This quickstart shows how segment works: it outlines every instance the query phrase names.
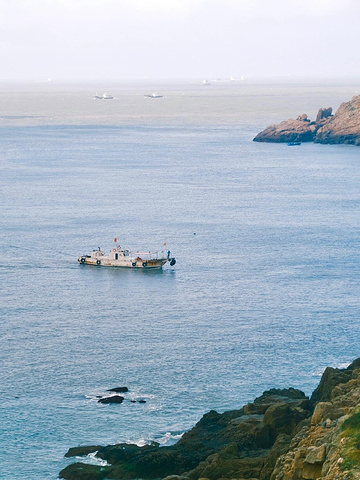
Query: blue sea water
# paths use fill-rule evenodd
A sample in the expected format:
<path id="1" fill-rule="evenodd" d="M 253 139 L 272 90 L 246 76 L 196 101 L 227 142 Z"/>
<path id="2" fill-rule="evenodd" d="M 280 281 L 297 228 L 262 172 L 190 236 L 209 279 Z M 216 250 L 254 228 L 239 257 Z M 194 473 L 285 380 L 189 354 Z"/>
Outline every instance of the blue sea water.
<path id="1" fill-rule="evenodd" d="M 348 101 L 348 90 L 323 86 L 256 86 L 243 90 L 234 85 L 204 92 L 193 86 L 181 90 L 169 87 L 163 103 L 142 104 L 144 96 L 122 88 L 113 103 L 87 103 L 88 91 L 0 91 L 3 108 L 0 157 L 1 207 L 0 268 L 1 290 L 0 478 L 53 480 L 71 460 L 63 458 L 69 446 L 157 440 L 167 445 L 193 426 L 206 411 L 239 408 L 269 387 L 297 387 L 310 396 L 326 366 L 345 366 L 359 355 L 359 296 L 360 264 L 359 213 L 360 148 L 349 146 L 258 144 L 251 139 L 269 123 L 302 113 L 301 103 L 316 112 L 322 100 Z M 160 249 L 164 242 L 178 261 L 175 267 L 165 266 L 162 271 L 138 271 L 79 266 L 76 257 L 100 246 L 106 251 L 112 249 L 114 236 L 129 249 Z M 100 405 L 97 398 L 114 386 L 128 386 L 130 391 L 122 405 Z M 130 399 L 146 399 L 146 404 L 130 403 Z"/>

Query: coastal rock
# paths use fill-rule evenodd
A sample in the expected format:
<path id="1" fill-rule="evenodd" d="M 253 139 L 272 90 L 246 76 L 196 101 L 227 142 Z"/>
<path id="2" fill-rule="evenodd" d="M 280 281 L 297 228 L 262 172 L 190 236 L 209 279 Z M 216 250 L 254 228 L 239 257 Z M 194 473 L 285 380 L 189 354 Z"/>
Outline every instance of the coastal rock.
<path id="1" fill-rule="evenodd" d="M 223 448 L 221 451 L 208 457 L 205 461 L 200 463 L 197 468 L 187 474 L 188 478 L 191 480 L 196 480 L 200 478 L 208 478 L 209 480 L 226 479 L 230 479 L 259 478 L 264 461 L 265 452 L 258 451 L 255 456 L 242 458 L 236 444 L 232 443 Z"/>
<path id="2" fill-rule="evenodd" d="M 244 406 L 243 409 L 245 414 L 264 414 L 270 406 L 279 403 L 292 403 L 301 405 L 303 409 L 308 409 L 308 400 L 304 393 L 300 390 L 292 388 L 286 389 L 279 389 L 273 388 L 266 391 L 260 396 L 255 399 L 253 403 L 250 403 Z"/>
<path id="3" fill-rule="evenodd" d="M 188 477 L 183 476 L 179 475 L 170 475 L 166 477 L 164 477 L 166 478 L 162 480 L 188 480 Z M 204 480 L 209 480 L 207 479 L 201 479 Z"/>
<path id="4" fill-rule="evenodd" d="M 310 400 L 314 406 L 318 402 L 325 402 L 329 401 L 331 397 L 331 393 L 334 387 L 341 383 L 345 383 L 350 380 L 351 376 L 351 371 L 344 369 L 340 369 L 329 367 L 327 367 L 324 372 L 322 376 L 321 380 L 318 386 L 314 391 L 312 395 Z"/>
<path id="5" fill-rule="evenodd" d="M 278 125 L 271 125 L 257 135 L 253 140 L 257 142 L 272 142 L 276 143 L 289 142 L 306 142 L 315 141 L 316 125 L 312 122 L 301 120 L 299 116 L 297 120 L 291 119 L 282 122 Z"/>
<path id="6" fill-rule="evenodd" d="M 65 457 L 86 456 L 99 450 L 103 446 L 80 446 L 78 447 L 71 447 L 65 455 Z"/>
<path id="7" fill-rule="evenodd" d="M 102 467 L 94 465 L 77 462 L 64 469 L 63 472 L 66 471 L 67 477 L 59 477 L 62 478 L 68 478 L 74 480 L 103 480 L 107 477 L 108 471 L 107 467 Z M 62 474 L 60 471 L 60 475 Z"/>
<path id="8" fill-rule="evenodd" d="M 348 102 L 342 103 L 341 105 L 333 117 L 330 117 L 326 123 L 318 129 L 315 140 L 316 143 L 337 144 L 343 144 L 341 143 L 349 144 L 360 145 L 360 95 L 354 97 Z"/>
<path id="9" fill-rule="evenodd" d="M 164 477 L 166 478 L 162 480 L 188 480 L 188 477 L 177 475 L 170 475 L 166 477 Z M 207 479 L 203 479 L 201 480 L 205 480 Z"/>
<path id="10" fill-rule="evenodd" d="M 303 420 L 309 416 L 309 412 L 300 408 L 295 408 L 287 404 L 282 403 L 278 403 L 270 407 L 266 412 L 263 419 L 264 424 L 269 426 L 270 430 L 270 437 L 273 444 L 280 433 L 291 434 L 296 426 Z"/>
<path id="11" fill-rule="evenodd" d="M 267 407 L 266 415 L 258 414 L 246 414 L 243 409 L 230 411 L 220 414 L 214 411 L 209 412 L 189 431 L 184 434 L 177 444 L 169 447 L 160 447 L 156 444 L 139 447 L 135 445 L 122 444 L 99 448 L 96 456 L 107 461 L 106 478 L 113 479 L 132 479 L 136 478 L 153 479 L 173 475 L 187 476 L 190 480 L 205 477 L 210 479 L 225 478 L 232 472 L 242 478 L 258 477 L 265 462 L 278 435 L 285 431 L 292 434 L 297 419 L 307 418 L 312 413 L 300 407 L 306 398 L 303 392 L 293 389 L 271 389 L 253 402 Z M 60 478 L 76 480 L 81 464 L 76 463 L 65 468 L 60 474 Z M 98 479 L 103 472 L 94 469 L 94 477 L 89 476 L 88 480 Z M 79 450 L 73 449 L 66 454 L 78 454 Z"/>
<path id="12" fill-rule="evenodd" d="M 244 480 L 317 480 L 360 480 L 360 451 L 359 447 L 360 429 L 360 358 L 344 369 L 326 368 L 319 385 L 309 401 L 302 391 L 294 389 L 271 389 L 241 409 L 221 413 L 210 411 L 189 431 L 184 434 L 177 444 L 170 447 L 161 447 L 156 443 L 142 447 L 127 444 L 111 445 L 104 447 L 77 447 L 69 450 L 66 456 L 78 456 L 96 452 L 97 457 L 106 461 L 107 465 L 101 467 L 78 462 L 68 466 L 60 473 L 60 477 L 69 480 L 108 480 L 158 479 L 166 477 L 170 480 Z"/>
<path id="13" fill-rule="evenodd" d="M 264 462 L 260 475 L 259 480 L 269 480 L 273 471 L 277 461 L 280 456 L 288 452 L 292 436 L 284 434 L 280 434 L 277 438 L 267 457 Z"/>
<path id="14" fill-rule="evenodd" d="M 284 121 L 277 125 L 271 125 L 257 135 L 253 140 L 259 142 L 283 142 L 287 143 L 292 142 L 306 142 L 313 141 L 317 143 L 332 144 L 338 144 L 342 143 L 360 145 L 360 95 L 352 97 L 351 101 L 343 103 L 333 116 L 331 107 L 319 109 L 315 122 L 310 121 L 305 113 L 301 115 L 295 120 L 291 119 Z"/>
<path id="15" fill-rule="evenodd" d="M 310 118 L 309 120 L 307 114 L 303 114 L 301 115 L 296 119 L 298 120 L 308 122 L 310 122 Z"/>
<path id="16" fill-rule="evenodd" d="M 316 123 L 322 122 L 320 121 L 331 116 L 332 114 L 332 107 L 328 107 L 330 108 L 320 108 L 317 115 L 316 119 Z"/>
<path id="17" fill-rule="evenodd" d="M 352 372 L 351 379 L 334 387 L 330 395 L 330 401 L 317 403 L 310 425 L 305 426 L 293 438 L 288 452 L 278 457 L 270 480 L 299 479 L 313 480 L 322 478 L 329 480 L 360 479 L 360 453 L 358 447 L 358 440 L 360 433 L 360 415 L 358 411 L 360 400 L 360 369 L 349 368 L 343 370 Z M 338 417 L 336 421 L 329 420 L 334 416 Z M 324 382 L 328 377 L 328 372 L 325 377 Z"/>

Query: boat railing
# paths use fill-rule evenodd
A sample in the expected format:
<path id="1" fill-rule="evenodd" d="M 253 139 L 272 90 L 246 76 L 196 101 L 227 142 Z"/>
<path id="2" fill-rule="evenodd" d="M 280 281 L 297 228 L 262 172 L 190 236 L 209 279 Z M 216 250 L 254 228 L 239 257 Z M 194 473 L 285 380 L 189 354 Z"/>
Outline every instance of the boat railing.
<path id="1" fill-rule="evenodd" d="M 155 260 L 167 258 L 167 254 L 165 252 L 161 251 L 162 252 L 130 252 L 130 257 L 137 259 Z"/>

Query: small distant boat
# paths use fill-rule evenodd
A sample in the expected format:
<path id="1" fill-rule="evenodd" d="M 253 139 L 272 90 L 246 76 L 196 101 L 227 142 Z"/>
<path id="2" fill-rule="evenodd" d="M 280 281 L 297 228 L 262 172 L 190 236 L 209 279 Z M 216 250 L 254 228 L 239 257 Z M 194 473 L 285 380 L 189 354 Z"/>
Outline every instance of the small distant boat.
<path id="1" fill-rule="evenodd" d="M 290 142 L 286 144 L 289 146 L 297 146 L 301 145 L 301 142 Z"/>
<path id="2" fill-rule="evenodd" d="M 88 265 L 112 267 L 135 268 L 148 269 L 161 268 L 168 261 L 172 267 L 176 264 L 176 259 L 171 256 L 171 252 L 137 252 L 133 253 L 126 249 L 122 249 L 119 244 L 117 247 L 112 249 L 110 253 L 107 256 L 99 247 L 97 250 L 93 250 L 89 255 L 83 255 L 78 258 L 78 262 L 81 264 Z"/>
<path id="3" fill-rule="evenodd" d="M 203 80 L 202 84 L 205 86 L 211 85 L 211 83 L 207 80 Z"/>
<path id="4" fill-rule="evenodd" d="M 95 99 L 113 99 L 113 96 L 107 93 L 105 93 L 102 95 L 95 94 L 93 97 Z"/>
<path id="5" fill-rule="evenodd" d="M 155 92 L 154 93 L 145 95 L 143 96 L 150 98 L 163 98 L 163 95 L 158 94 L 160 93 Z"/>

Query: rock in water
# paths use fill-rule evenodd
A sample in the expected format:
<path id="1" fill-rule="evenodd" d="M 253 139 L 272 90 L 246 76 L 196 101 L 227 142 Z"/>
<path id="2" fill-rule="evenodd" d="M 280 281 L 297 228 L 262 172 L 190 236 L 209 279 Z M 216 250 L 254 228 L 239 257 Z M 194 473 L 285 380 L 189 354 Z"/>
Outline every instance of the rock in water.
<path id="1" fill-rule="evenodd" d="M 271 125 L 257 135 L 253 141 L 260 142 L 288 143 L 293 142 L 307 142 L 314 141 L 316 129 L 316 125 L 315 122 L 309 122 L 305 114 L 307 120 L 301 119 L 302 116 L 295 120 L 291 119 L 282 122 L 278 125 Z"/>
<path id="2" fill-rule="evenodd" d="M 193 480 L 203 479 L 216 480 L 250 479 L 267 480 L 319 480 L 356 480 L 360 478 L 360 451 L 359 447 L 360 425 L 360 358 L 344 369 L 326 369 L 318 387 L 309 400 L 302 391 L 295 389 L 271 389 L 241 409 L 221 413 L 211 410 L 174 445 L 161 447 L 155 443 L 141 447 L 125 444 L 104 446 L 77 447 L 69 450 L 65 457 L 86 455 L 97 450 L 96 457 L 106 461 L 105 466 L 90 465 L 78 462 L 68 466 L 60 472 L 59 477 L 68 480 L 132 480 L 140 478 L 150 480 L 163 478 L 170 475 L 172 480 L 179 480 L 183 477 Z"/>
<path id="3" fill-rule="evenodd" d="M 330 107 L 328 108 L 320 108 L 317 115 L 316 119 L 316 123 L 318 123 L 322 120 L 327 118 L 332 115 L 332 108 Z"/>
<path id="4" fill-rule="evenodd" d="M 113 395 L 115 396 L 105 397 L 104 397 L 97 401 L 99 402 L 98 403 L 110 404 L 108 403 L 122 403 L 124 399 L 125 398 L 119 395 Z"/>
<path id="5" fill-rule="evenodd" d="M 342 104 L 336 112 L 335 115 L 328 118 L 324 125 L 319 128 L 316 134 L 315 141 L 317 143 L 330 144 L 351 144 L 359 146 L 360 144 L 360 95 L 352 97 L 351 101 Z"/>
<path id="6" fill-rule="evenodd" d="M 115 387 L 113 388 L 112 388 L 106 391 L 108 391 L 108 392 L 125 393 L 129 391 L 128 388 L 129 387 Z"/>
<path id="7" fill-rule="evenodd" d="M 280 143 L 303 142 L 313 141 L 317 143 L 330 144 L 347 144 L 360 145 L 360 95 L 352 98 L 350 102 L 343 103 L 333 116 L 331 107 L 319 109 L 315 122 L 310 121 L 306 114 L 300 115 L 296 120 L 292 119 L 284 121 L 277 125 L 271 125 L 257 135 L 253 140 L 259 142 L 273 142 Z"/>

